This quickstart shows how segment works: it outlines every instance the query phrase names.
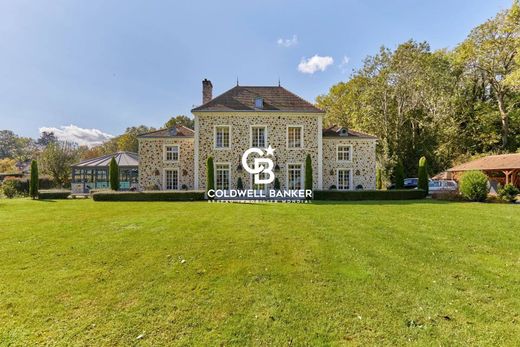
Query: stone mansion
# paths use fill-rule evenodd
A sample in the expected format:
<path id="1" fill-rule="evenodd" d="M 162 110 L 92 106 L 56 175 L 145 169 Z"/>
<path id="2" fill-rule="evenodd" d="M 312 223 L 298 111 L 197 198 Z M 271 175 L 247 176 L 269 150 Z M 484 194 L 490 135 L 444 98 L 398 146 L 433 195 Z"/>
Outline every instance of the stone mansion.
<path id="1" fill-rule="evenodd" d="M 269 146 L 275 149 L 272 159 L 274 163 L 274 173 L 280 184 L 280 189 L 303 189 L 306 155 L 311 157 L 314 189 L 375 189 L 376 155 L 376 137 L 337 126 L 322 127 L 324 112 L 281 86 L 236 86 L 213 99 L 212 83 L 206 79 L 202 82 L 202 105 L 192 109 L 195 125 L 193 130 L 182 126 L 150 132 L 139 136 L 139 187 L 143 190 L 180 190 L 204 190 L 206 185 L 207 157 L 213 157 L 216 189 L 236 189 L 240 177 L 244 189 L 261 189 L 274 187 L 258 187 L 254 185 L 252 177 L 241 165 L 242 154 L 250 147 L 265 148 Z"/>

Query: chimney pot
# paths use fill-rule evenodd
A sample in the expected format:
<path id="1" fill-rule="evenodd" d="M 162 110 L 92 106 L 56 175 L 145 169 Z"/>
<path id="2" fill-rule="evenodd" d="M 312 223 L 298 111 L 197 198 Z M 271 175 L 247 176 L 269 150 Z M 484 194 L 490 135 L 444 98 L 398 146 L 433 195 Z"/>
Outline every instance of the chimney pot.
<path id="1" fill-rule="evenodd" d="M 204 79 L 202 82 L 202 103 L 205 104 L 210 101 L 212 100 L 212 91 L 213 87 L 211 81 L 207 79 Z"/>

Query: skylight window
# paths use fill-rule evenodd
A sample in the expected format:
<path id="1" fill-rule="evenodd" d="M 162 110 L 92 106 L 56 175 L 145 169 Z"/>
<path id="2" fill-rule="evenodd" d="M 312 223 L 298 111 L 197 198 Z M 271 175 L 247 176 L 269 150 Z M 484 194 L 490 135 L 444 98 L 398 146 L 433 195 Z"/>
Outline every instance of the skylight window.
<path id="1" fill-rule="evenodd" d="M 263 98 L 256 98 L 255 101 L 255 108 L 262 109 L 263 109 L 264 103 L 264 102 Z"/>

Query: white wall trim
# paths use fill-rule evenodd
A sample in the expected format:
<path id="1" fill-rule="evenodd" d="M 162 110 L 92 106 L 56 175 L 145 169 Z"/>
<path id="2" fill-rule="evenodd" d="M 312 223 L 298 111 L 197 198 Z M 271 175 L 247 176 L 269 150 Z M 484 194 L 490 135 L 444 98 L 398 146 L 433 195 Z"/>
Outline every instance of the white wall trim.
<path id="1" fill-rule="evenodd" d="M 199 189 L 199 120 L 197 115 L 194 115 L 194 129 L 195 133 L 194 152 L 194 188 L 195 190 Z"/>
<path id="2" fill-rule="evenodd" d="M 318 161 L 317 165 L 318 171 L 318 177 L 317 188 L 321 190 L 322 188 L 323 190 L 323 139 L 322 135 L 323 133 L 322 131 L 323 117 L 321 114 L 318 118 L 317 134 L 318 142 Z"/>

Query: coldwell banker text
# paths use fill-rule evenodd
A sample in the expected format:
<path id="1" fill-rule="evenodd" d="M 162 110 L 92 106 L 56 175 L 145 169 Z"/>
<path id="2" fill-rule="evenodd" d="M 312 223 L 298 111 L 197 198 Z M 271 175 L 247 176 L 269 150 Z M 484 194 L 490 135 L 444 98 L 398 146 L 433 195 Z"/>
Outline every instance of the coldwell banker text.
<path id="1" fill-rule="evenodd" d="M 272 189 L 268 190 L 256 190 L 252 189 L 242 190 L 218 190 L 210 189 L 207 193 L 208 198 L 216 200 L 236 201 L 245 200 L 268 201 L 279 201 L 283 202 L 296 201 L 311 201 L 313 194 L 312 190 L 306 190 L 302 189 L 298 190 L 276 190 Z"/>

